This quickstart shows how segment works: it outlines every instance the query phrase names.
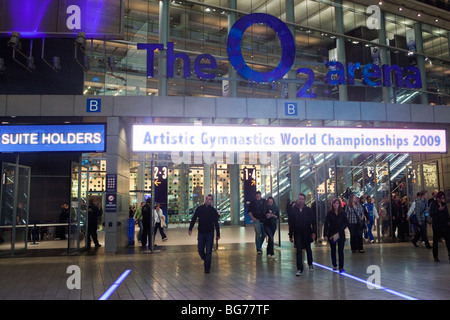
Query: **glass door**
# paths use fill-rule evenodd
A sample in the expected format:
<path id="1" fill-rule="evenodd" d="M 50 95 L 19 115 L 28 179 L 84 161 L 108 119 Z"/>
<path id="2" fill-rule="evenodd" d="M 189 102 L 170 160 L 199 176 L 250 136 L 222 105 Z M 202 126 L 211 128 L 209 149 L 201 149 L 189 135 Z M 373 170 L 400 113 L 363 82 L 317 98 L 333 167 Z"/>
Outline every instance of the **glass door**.
<path id="1" fill-rule="evenodd" d="M 87 217 L 88 207 L 89 173 L 89 167 L 74 162 L 72 163 L 71 178 L 71 190 L 70 213 L 69 226 L 68 249 L 68 254 L 76 253 L 87 248 L 87 225 L 88 221 Z"/>
<path id="2" fill-rule="evenodd" d="M 379 224 L 377 227 L 377 232 L 378 238 L 383 240 L 392 239 L 392 209 L 391 202 L 390 181 L 390 177 L 389 162 L 381 162 L 375 164 L 375 190 L 374 197 L 375 205 L 378 211 L 381 225 Z"/>
<path id="3" fill-rule="evenodd" d="M 0 201 L 1 205 L 0 210 L 0 254 L 9 254 L 13 255 L 17 251 L 27 249 L 27 241 L 29 214 L 29 204 L 30 178 L 31 168 L 29 167 L 8 163 L 2 163 L 2 179 Z"/>

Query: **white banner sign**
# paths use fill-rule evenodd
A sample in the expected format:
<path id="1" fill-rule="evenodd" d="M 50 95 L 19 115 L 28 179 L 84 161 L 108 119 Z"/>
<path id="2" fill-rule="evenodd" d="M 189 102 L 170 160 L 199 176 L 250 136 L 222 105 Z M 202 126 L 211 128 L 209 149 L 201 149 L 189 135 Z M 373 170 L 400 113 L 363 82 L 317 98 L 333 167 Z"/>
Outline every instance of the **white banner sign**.
<path id="1" fill-rule="evenodd" d="M 307 127 L 269 127 L 253 126 L 249 127 L 215 126 L 177 126 L 155 125 L 133 125 L 133 152 L 185 151 L 210 152 L 216 151 L 229 152 L 277 152 L 328 153 L 341 152 L 364 153 L 408 153 L 412 152 L 423 153 L 443 153 L 447 152 L 446 130 L 410 129 L 376 128 L 351 128 L 323 127 L 319 128 Z"/>

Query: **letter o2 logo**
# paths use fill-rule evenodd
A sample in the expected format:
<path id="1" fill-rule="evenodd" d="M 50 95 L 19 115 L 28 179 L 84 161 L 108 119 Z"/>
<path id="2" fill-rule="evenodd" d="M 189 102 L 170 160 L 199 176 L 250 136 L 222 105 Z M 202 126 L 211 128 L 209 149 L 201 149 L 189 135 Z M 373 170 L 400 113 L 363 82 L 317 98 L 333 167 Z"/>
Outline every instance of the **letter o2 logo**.
<path id="1" fill-rule="evenodd" d="M 227 51 L 230 62 L 239 74 L 247 80 L 263 83 L 272 82 L 281 78 L 289 71 L 293 64 L 295 59 L 295 41 L 288 27 L 279 19 L 270 15 L 262 13 L 254 13 L 242 17 L 234 23 L 229 33 L 227 41 Z M 282 52 L 281 60 L 277 67 L 271 71 L 267 72 L 259 72 L 255 71 L 248 66 L 243 57 L 241 49 L 241 42 L 245 31 L 251 26 L 259 23 L 263 24 L 274 30 L 278 36 L 281 44 Z"/>

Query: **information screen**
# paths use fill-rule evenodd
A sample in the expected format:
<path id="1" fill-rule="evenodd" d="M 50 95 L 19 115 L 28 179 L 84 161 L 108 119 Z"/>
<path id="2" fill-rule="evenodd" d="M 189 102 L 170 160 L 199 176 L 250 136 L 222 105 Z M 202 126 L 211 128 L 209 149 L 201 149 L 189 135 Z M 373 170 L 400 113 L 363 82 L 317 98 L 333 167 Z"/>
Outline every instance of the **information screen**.
<path id="1" fill-rule="evenodd" d="M 42 152 L 65 151 L 94 152 L 104 152 L 106 147 L 105 139 L 106 133 L 104 124 L 84 124 L 80 125 L 70 124 L 64 125 L 6 125 L 0 126 L 0 152 Z"/>
<path id="2" fill-rule="evenodd" d="M 181 126 L 133 125 L 133 151 L 138 152 L 180 151 L 209 152 L 217 151 L 228 152 L 303 152 L 314 153 L 319 152 L 384 153 L 443 153 L 447 152 L 447 137 L 446 130 L 376 128 L 362 128 L 322 127 L 318 128 L 308 127 L 264 127 L 260 126 L 244 127 L 216 126 Z"/>

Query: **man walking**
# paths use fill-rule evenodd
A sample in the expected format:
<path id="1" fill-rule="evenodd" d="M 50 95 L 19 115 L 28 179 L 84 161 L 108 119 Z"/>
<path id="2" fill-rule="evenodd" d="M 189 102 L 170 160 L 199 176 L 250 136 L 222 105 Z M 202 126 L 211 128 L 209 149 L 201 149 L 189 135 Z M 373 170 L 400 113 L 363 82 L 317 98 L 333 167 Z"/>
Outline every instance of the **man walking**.
<path id="1" fill-rule="evenodd" d="M 142 222 L 143 228 L 142 232 L 141 243 L 142 249 L 146 249 L 147 245 L 147 243 L 150 250 L 152 249 L 152 242 L 153 238 L 151 235 L 152 218 L 151 199 L 147 198 L 145 205 L 142 208 Z"/>
<path id="2" fill-rule="evenodd" d="M 262 253 L 262 245 L 266 236 L 264 229 L 264 225 L 263 222 L 265 215 L 263 211 L 266 201 L 265 199 L 261 197 L 261 192 L 257 191 L 255 195 L 255 199 L 251 201 L 248 209 L 248 213 L 253 222 L 254 227 L 255 231 L 255 241 L 257 253 L 260 254 Z"/>
<path id="3" fill-rule="evenodd" d="M 210 194 L 205 197 L 205 203 L 196 209 L 190 223 L 188 234 L 192 236 L 192 230 L 198 218 L 199 221 L 198 226 L 198 252 L 202 260 L 204 260 L 204 267 L 205 273 L 210 273 L 211 264 L 212 256 L 212 251 L 214 239 L 214 228 L 216 231 L 216 240 L 220 240 L 220 229 L 218 221 L 219 216 L 217 211 L 211 204 L 214 197 Z"/>
<path id="4" fill-rule="evenodd" d="M 88 228 L 87 247 L 90 248 L 91 244 L 91 237 L 93 241 L 96 248 L 100 247 L 101 246 L 98 240 L 97 234 L 98 224 L 98 218 L 101 217 L 102 213 L 101 209 L 95 204 L 92 198 L 89 199 L 88 212 Z"/>
<path id="5" fill-rule="evenodd" d="M 297 200 L 297 204 L 291 209 L 291 212 L 288 218 L 289 230 L 289 240 L 295 243 L 297 251 L 297 271 L 296 276 L 300 276 L 303 272 L 303 262 L 302 249 L 305 248 L 307 255 L 307 260 L 310 270 L 313 271 L 313 259 L 312 255 L 311 244 L 316 237 L 316 221 L 314 212 L 310 208 L 306 206 L 306 194 L 300 193 Z"/>

